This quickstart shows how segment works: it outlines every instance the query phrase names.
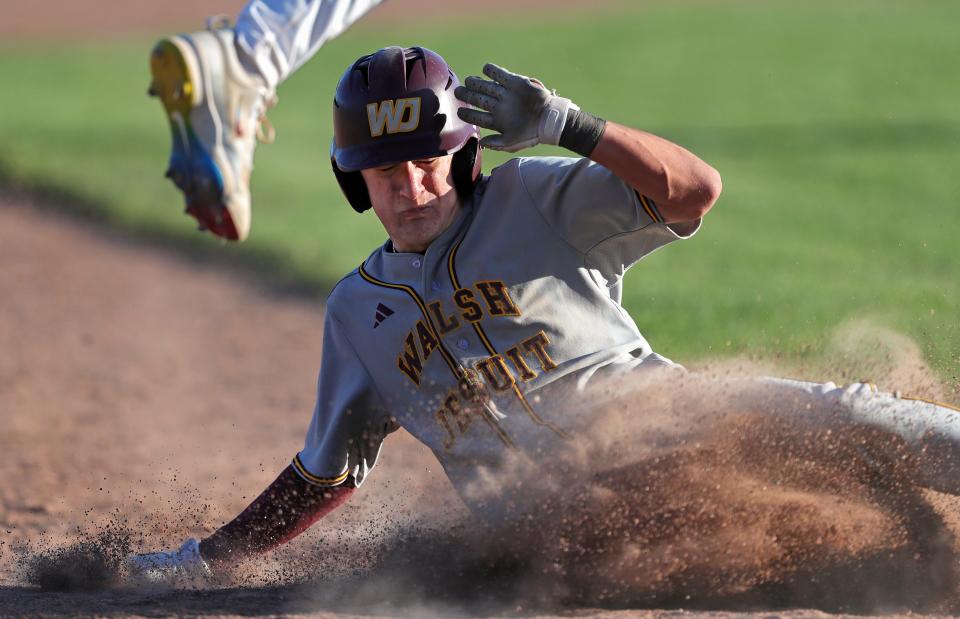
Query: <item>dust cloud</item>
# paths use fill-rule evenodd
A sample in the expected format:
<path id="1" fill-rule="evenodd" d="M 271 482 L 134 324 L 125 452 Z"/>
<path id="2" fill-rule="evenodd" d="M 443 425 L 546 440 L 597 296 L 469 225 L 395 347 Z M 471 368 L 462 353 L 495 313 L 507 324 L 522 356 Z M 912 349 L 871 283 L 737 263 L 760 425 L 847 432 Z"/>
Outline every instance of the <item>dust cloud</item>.
<path id="1" fill-rule="evenodd" d="M 78 533 L 79 540 L 66 546 L 46 545 L 42 541 L 20 551 L 19 566 L 22 580 L 44 591 L 97 591 L 122 585 L 122 563 L 131 551 L 129 534 L 122 531 L 102 531 L 96 534 Z"/>
<path id="2" fill-rule="evenodd" d="M 516 511 L 495 523 L 445 515 L 439 504 L 405 521 L 387 520 L 374 523 L 361 543 L 342 538 L 287 557 L 277 574 L 296 575 L 301 593 L 320 607 L 348 612 L 375 612 L 421 616 L 562 612 L 572 609 L 702 608 L 736 610 L 812 607 L 833 612 L 957 612 L 957 562 L 950 504 L 922 487 L 922 463 L 900 438 L 877 429 L 845 422 L 824 402 L 750 379 L 757 367 L 744 371 L 729 363 L 708 371 L 648 373 L 598 386 L 590 421 L 552 460 L 551 468 L 519 459 L 506 465 L 510 474 L 468 489 L 466 501 L 507 501 Z"/>
<path id="3" fill-rule="evenodd" d="M 516 463 L 508 480 L 471 490 L 491 501 L 537 495 L 536 503 L 493 527 L 469 522 L 415 526 L 386 541 L 374 554 L 378 558 L 355 587 L 327 584 L 316 588 L 323 605 L 346 604 L 346 609 L 412 607 L 441 616 L 461 607 L 465 612 L 578 608 L 710 608 L 736 609 L 808 607 L 847 612 L 879 612 L 894 609 L 934 612 L 956 609 L 956 564 L 953 535 L 920 484 L 919 464 L 901 439 L 874 428 L 831 422 L 834 410 L 817 410 L 818 402 L 784 394 L 727 372 L 723 376 L 696 374 L 645 377 L 608 399 L 550 472 Z"/>
<path id="4" fill-rule="evenodd" d="M 956 502 L 923 488 L 921 467 L 938 466 L 928 453 L 922 463 L 900 438 L 874 428 L 846 423 L 830 405 L 811 397 L 755 381 L 753 376 L 777 373 L 768 363 L 726 360 L 706 365 L 697 372 L 644 374 L 599 385 L 588 401 L 595 407 L 589 420 L 550 468 L 519 461 L 507 467 L 511 473 L 469 490 L 467 500 L 492 501 L 538 496 L 535 505 L 492 527 L 469 521 L 413 526 L 382 544 L 373 565 L 355 587 L 318 586 L 320 600 L 353 608 L 411 608 L 441 616 L 459 609 L 465 612 L 545 611 L 583 607 L 618 608 L 705 608 L 734 610 L 809 607 L 836 612 L 957 612 Z M 859 320 L 837 328 L 818 371 L 792 367 L 792 375 L 828 374 L 843 380 L 872 380 L 884 388 L 936 399 L 954 400 L 957 387 L 944 384 L 926 363 L 916 343 L 892 331 Z M 837 369 L 824 373 L 824 363 Z"/>
<path id="5" fill-rule="evenodd" d="M 199 614 L 246 615 L 311 612 L 429 616 L 581 613 L 585 609 L 741 609 L 814 608 L 836 612 L 959 612 L 954 533 L 960 529 L 960 505 L 955 497 L 930 492 L 919 482 L 925 466 L 899 439 L 874 429 L 833 422 L 832 411 L 810 400 L 765 390 L 747 378 L 763 374 L 846 382 L 869 379 L 883 389 L 957 403 L 960 391 L 937 377 L 957 375 L 956 367 L 932 371 L 912 340 L 864 321 L 843 325 L 825 346 L 826 360 L 786 369 L 779 357 L 706 363 L 685 374 L 639 375 L 601 385 L 581 401 L 591 409 L 572 440 L 546 455 L 554 467 L 508 462 L 509 473 L 468 489 L 466 501 L 526 505 L 492 524 L 471 519 L 430 455 L 403 433 L 388 438 L 379 468 L 352 501 L 288 546 L 236 568 L 202 592 L 136 592 L 123 585 L 117 566 L 128 550 L 141 552 L 176 547 L 188 535 L 203 536 L 243 508 L 286 462 L 300 444 L 321 344 L 315 302 L 271 296 L 222 275 L 108 238 L 52 215 L 13 205 L 0 210 L 3 246 L 19 266 L 0 275 L 15 295 L 0 310 L 6 354 L 1 371 L 11 381 L 0 397 L 5 413 L 0 469 L 9 481 L 0 494 L 4 532 L 0 570 L 16 576 L 0 593 L 0 614 L 102 614 L 105 607 L 116 616 Z M 45 298 L 51 288 L 64 296 L 57 305 Z"/>

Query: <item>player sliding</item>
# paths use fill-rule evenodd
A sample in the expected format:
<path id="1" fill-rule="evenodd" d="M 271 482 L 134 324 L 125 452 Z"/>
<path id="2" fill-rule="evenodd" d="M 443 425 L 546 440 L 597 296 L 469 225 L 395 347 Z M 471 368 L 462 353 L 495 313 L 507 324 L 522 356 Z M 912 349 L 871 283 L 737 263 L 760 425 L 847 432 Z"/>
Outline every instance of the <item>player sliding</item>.
<path id="1" fill-rule="evenodd" d="M 488 63 L 482 71 L 489 79 L 469 77 L 463 86 L 441 56 L 422 48 L 387 47 L 354 62 L 339 81 L 334 102 L 333 171 L 350 205 L 359 212 L 373 208 L 389 239 L 335 286 L 328 300 L 316 406 L 303 449 L 260 496 L 236 518 L 202 541 L 188 540 L 179 550 L 132 556 L 127 564 L 133 578 L 162 583 L 204 576 L 290 540 L 348 499 L 369 476 L 387 434 L 402 426 L 431 449 L 467 505 L 481 520 L 498 523 L 537 508 L 538 489 L 510 487 L 517 466 L 548 468 L 576 431 L 591 422 L 592 407 L 582 394 L 600 380 L 629 384 L 654 371 L 683 372 L 682 368 L 655 353 L 620 303 L 623 273 L 659 247 L 693 236 L 722 191 L 718 172 L 684 148 L 649 133 L 597 118 L 529 78 Z M 901 435 L 921 460 L 930 444 L 960 447 L 960 426 L 953 411 L 932 403 L 897 398 L 858 383 L 847 387 L 766 379 L 782 400 L 814 399 L 833 411 L 825 423 L 867 424 Z M 541 143 L 561 146 L 577 156 L 516 158 L 482 176 L 481 146 L 513 152 Z M 932 469 L 924 482 L 946 491 L 960 491 L 960 475 Z M 479 496 L 471 490 L 483 479 L 503 479 L 503 492 Z M 477 125 L 495 132 L 481 140 Z"/>

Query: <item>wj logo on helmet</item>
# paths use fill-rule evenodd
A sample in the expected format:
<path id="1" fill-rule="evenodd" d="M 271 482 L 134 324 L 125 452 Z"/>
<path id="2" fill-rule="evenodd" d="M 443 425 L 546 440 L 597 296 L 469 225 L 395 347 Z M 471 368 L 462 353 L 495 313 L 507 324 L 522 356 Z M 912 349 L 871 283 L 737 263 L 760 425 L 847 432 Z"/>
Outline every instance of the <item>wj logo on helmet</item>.
<path id="1" fill-rule="evenodd" d="M 379 137 L 384 133 L 393 134 L 410 132 L 418 128 L 420 120 L 421 97 L 413 97 L 369 103 L 366 108 L 371 137 Z"/>

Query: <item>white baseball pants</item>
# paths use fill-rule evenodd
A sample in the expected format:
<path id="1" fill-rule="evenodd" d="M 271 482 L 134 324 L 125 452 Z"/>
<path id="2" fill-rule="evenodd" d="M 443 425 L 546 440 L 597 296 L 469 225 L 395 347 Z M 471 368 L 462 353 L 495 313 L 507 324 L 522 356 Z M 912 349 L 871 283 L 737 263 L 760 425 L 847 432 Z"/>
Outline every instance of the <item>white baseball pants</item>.
<path id="1" fill-rule="evenodd" d="M 906 397 L 880 391 L 873 384 L 855 383 L 840 388 L 832 382 L 816 383 L 765 377 L 760 382 L 788 392 L 793 392 L 810 397 L 824 405 L 816 408 L 825 411 L 832 411 L 836 416 L 828 418 L 817 417 L 815 423 L 856 423 L 874 427 L 896 434 L 906 442 L 920 463 L 927 487 L 954 494 L 960 494 L 960 409 L 945 404 L 923 399 Z"/>
<path id="2" fill-rule="evenodd" d="M 237 17 L 235 29 L 238 51 L 246 55 L 250 62 L 245 65 L 259 74 L 269 88 L 273 89 L 312 57 L 325 42 L 337 36 L 374 7 L 380 4 L 383 0 L 251 0 Z"/>

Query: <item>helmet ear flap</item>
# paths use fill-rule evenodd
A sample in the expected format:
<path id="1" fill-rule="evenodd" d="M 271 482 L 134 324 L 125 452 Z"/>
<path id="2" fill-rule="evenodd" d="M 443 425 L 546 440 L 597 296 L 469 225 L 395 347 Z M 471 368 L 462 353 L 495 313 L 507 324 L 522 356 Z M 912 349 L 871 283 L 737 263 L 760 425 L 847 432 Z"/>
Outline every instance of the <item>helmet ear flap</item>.
<path id="1" fill-rule="evenodd" d="M 480 178 L 481 162 L 479 141 L 477 137 L 471 137 L 453 156 L 451 167 L 453 184 L 461 201 L 472 194 Z"/>
<path id="2" fill-rule="evenodd" d="M 352 208 L 358 213 L 362 213 L 371 208 L 372 204 L 370 199 L 368 190 L 360 172 L 343 172 L 338 166 L 334 157 L 330 157 L 333 171 L 341 189 Z"/>

